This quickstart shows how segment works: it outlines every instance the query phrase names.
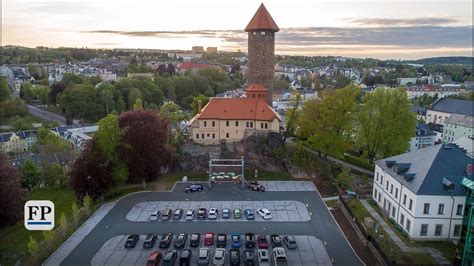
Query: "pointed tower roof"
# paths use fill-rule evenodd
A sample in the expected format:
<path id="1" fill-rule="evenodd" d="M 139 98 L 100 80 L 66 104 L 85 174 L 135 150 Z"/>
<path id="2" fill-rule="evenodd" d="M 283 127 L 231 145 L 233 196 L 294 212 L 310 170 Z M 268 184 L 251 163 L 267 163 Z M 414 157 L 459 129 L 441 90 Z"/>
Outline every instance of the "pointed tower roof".
<path id="1" fill-rule="evenodd" d="M 265 7 L 262 3 L 247 26 L 245 29 L 246 32 L 253 31 L 265 30 L 277 32 L 279 31 L 279 28 Z"/>

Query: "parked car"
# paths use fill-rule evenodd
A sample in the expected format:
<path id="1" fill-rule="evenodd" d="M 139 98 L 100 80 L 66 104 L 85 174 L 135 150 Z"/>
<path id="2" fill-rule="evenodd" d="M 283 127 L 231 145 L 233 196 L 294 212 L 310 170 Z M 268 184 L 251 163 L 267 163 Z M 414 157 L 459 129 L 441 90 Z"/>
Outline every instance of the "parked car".
<path id="1" fill-rule="evenodd" d="M 260 235 L 257 237 L 258 247 L 260 249 L 267 249 L 269 246 L 266 236 L 262 235 Z"/>
<path id="2" fill-rule="evenodd" d="M 171 233 L 166 233 L 162 235 L 159 244 L 159 248 L 165 249 L 169 247 L 173 237 L 173 234 Z"/>
<path id="3" fill-rule="evenodd" d="M 219 248 L 225 248 L 227 243 L 227 235 L 223 233 L 221 233 L 217 235 L 216 240 L 216 246 Z"/>
<path id="4" fill-rule="evenodd" d="M 172 214 L 172 210 L 170 209 L 165 209 L 161 214 L 161 220 L 170 220 Z"/>
<path id="5" fill-rule="evenodd" d="M 232 249 L 231 249 L 229 253 L 230 253 L 230 265 L 233 266 L 240 266 L 240 249 L 234 248 Z"/>
<path id="6" fill-rule="evenodd" d="M 126 241 L 125 244 L 125 248 L 134 248 L 139 240 L 139 235 L 135 234 L 133 234 L 128 236 Z"/>
<path id="7" fill-rule="evenodd" d="M 247 220 L 254 220 L 255 218 L 254 211 L 250 209 L 246 209 L 244 212 L 244 214 Z"/>
<path id="8" fill-rule="evenodd" d="M 213 245 L 214 241 L 214 233 L 206 233 L 204 237 L 204 245 Z"/>
<path id="9" fill-rule="evenodd" d="M 172 250 L 168 251 L 164 254 L 163 259 L 162 266 L 174 266 L 175 262 L 177 258 L 177 251 L 175 250 Z"/>
<path id="10" fill-rule="evenodd" d="M 179 265 L 182 266 L 189 266 L 191 264 L 192 252 L 190 249 L 184 249 L 186 250 L 181 251 L 179 255 Z"/>
<path id="11" fill-rule="evenodd" d="M 252 233 L 246 233 L 244 236 L 245 247 L 249 249 L 253 249 L 255 246 L 255 235 Z"/>
<path id="12" fill-rule="evenodd" d="M 263 208 L 259 209 L 261 208 L 257 209 L 257 214 L 261 216 L 264 220 L 268 220 L 272 218 L 271 214 L 269 210 L 265 208 Z"/>
<path id="13" fill-rule="evenodd" d="M 199 208 L 197 212 L 197 217 L 196 215 L 197 220 L 205 220 L 207 215 L 207 209 L 205 208 Z"/>
<path id="14" fill-rule="evenodd" d="M 257 191 L 259 192 L 263 192 L 265 191 L 265 187 L 257 182 L 258 181 L 252 181 L 248 183 L 248 186 L 249 190 Z"/>
<path id="15" fill-rule="evenodd" d="M 222 212 L 221 216 L 223 219 L 227 219 L 230 218 L 230 209 L 226 208 L 225 208 L 221 210 L 223 211 Z"/>
<path id="16" fill-rule="evenodd" d="M 157 221 L 159 219 L 160 215 L 160 211 L 159 210 L 157 211 L 153 211 L 150 216 L 149 219 L 151 221 Z"/>
<path id="17" fill-rule="evenodd" d="M 143 243 L 143 247 L 144 249 L 151 248 L 153 247 L 158 237 L 158 235 L 154 233 L 151 233 L 147 235 L 144 242 Z"/>
<path id="18" fill-rule="evenodd" d="M 157 266 L 159 265 L 162 258 L 162 253 L 158 251 L 154 251 L 150 253 L 148 257 L 147 264 L 145 265 L 150 266 Z"/>
<path id="19" fill-rule="evenodd" d="M 192 184 L 190 185 L 185 188 L 185 192 L 187 193 L 192 192 L 199 192 L 203 190 L 204 188 L 205 187 L 201 184 Z"/>
<path id="20" fill-rule="evenodd" d="M 297 245 L 296 240 L 294 236 L 288 235 L 283 238 L 283 241 L 286 245 L 288 249 L 296 249 L 297 247 Z"/>
<path id="21" fill-rule="evenodd" d="M 232 234 L 231 237 L 231 247 L 234 248 L 240 248 L 241 246 L 241 235 L 239 234 Z"/>
<path id="22" fill-rule="evenodd" d="M 186 243 L 187 238 L 187 234 L 181 233 L 176 238 L 174 242 L 174 248 L 179 249 L 185 248 L 184 247 Z"/>
<path id="23" fill-rule="evenodd" d="M 210 208 L 209 210 L 208 217 L 206 217 L 210 220 L 216 220 L 218 217 L 218 210 L 215 208 Z"/>
<path id="24" fill-rule="evenodd" d="M 208 265 L 210 261 L 210 253 L 209 248 L 203 247 L 204 248 L 200 248 L 198 256 L 197 263 L 199 265 Z"/>
<path id="25" fill-rule="evenodd" d="M 257 251 L 257 255 L 258 265 L 261 266 L 270 266 L 270 260 L 268 251 L 265 249 L 258 249 Z"/>
<path id="26" fill-rule="evenodd" d="M 181 209 L 176 209 L 173 214 L 173 215 L 172 219 L 175 220 L 181 220 L 183 214 L 183 210 Z"/>
<path id="27" fill-rule="evenodd" d="M 216 248 L 214 252 L 213 261 L 213 265 L 224 265 L 225 261 L 225 248 Z"/>
<path id="28" fill-rule="evenodd" d="M 276 247 L 274 248 L 273 249 L 273 254 L 274 264 L 275 266 L 282 265 L 287 265 L 287 258 L 286 253 L 284 248 L 280 247 Z"/>
<path id="29" fill-rule="evenodd" d="M 278 235 L 271 235 L 270 238 L 271 243 L 273 248 L 277 247 L 281 247 L 283 246 L 282 244 L 282 240 L 280 236 Z"/>
<path id="30" fill-rule="evenodd" d="M 189 209 L 186 212 L 185 219 L 186 221 L 190 221 L 194 220 L 195 214 L 195 210 Z"/>
<path id="31" fill-rule="evenodd" d="M 244 262 L 246 266 L 254 266 L 255 264 L 255 254 L 253 249 L 248 249 L 244 251 Z"/>
<path id="32" fill-rule="evenodd" d="M 236 208 L 235 210 L 234 208 L 233 214 L 233 218 L 236 219 L 240 219 L 242 216 L 242 212 L 240 208 Z"/>
<path id="33" fill-rule="evenodd" d="M 191 233 L 190 240 L 190 247 L 198 247 L 200 245 L 200 241 L 201 235 L 198 233 L 193 233 L 192 235 Z"/>

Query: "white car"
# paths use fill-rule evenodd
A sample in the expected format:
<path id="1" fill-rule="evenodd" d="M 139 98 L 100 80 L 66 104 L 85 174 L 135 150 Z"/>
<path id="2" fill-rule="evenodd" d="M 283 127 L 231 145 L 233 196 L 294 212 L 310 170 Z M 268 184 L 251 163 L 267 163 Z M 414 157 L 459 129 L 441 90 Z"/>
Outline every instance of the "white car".
<path id="1" fill-rule="evenodd" d="M 257 209 L 257 214 L 261 216 L 264 220 L 268 220 L 272 218 L 271 214 L 269 210 L 265 208 L 261 208 L 263 209 Z"/>
<path id="2" fill-rule="evenodd" d="M 208 219 L 211 220 L 216 220 L 218 216 L 218 210 L 215 208 L 210 208 L 208 214 Z"/>
<path id="3" fill-rule="evenodd" d="M 224 265 L 225 261 L 225 256 L 226 250 L 223 248 L 216 248 L 214 254 L 213 261 L 213 265 Z"/>
<path id="4" fill-rule="evenodd" d="M 150 221 L 156 221 L 158 220 L 160 215 L 160 211 L 156 211 L 152 212 L 152 213 L 149 218 Z"/>
<path id="5" fill-rule="evenodd" d="M 257 255 L 258 265 L 261 266 L 270 266 L 270 260 L 268 252 L 266 249 L 258 249 L 257 251 Z"/>
<path id="6" fill-rule="evenodd" d="M 194 220 L 195 214 L 195 210 L 189 209 L 186 212 L 185 219 L 186 221 L 190 221 Z"/>
<path id="7" fill-rule="evenodd" d="M 282 265 L 287 265 L 287 258 L 286 253 L 284 248 L 280 247 L 276 247 L 274 248 L 273 249 L 273 254 L 274 264 L 275 266 Z"/>

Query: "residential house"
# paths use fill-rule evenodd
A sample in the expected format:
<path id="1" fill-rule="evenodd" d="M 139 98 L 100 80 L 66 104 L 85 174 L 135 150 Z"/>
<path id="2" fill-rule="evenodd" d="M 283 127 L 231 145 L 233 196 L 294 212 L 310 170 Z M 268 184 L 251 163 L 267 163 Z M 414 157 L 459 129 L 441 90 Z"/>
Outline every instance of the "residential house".
<path id="1" fill-rule="evenodd" d="M 462 137 L 466 137 L 474 139 L 474 116 L 456 114 L 452 114 L 446 119 L 445 124 L 443 130 L 443 142 L 452 142 Z"/>
<path id="2" fill-rule="evenodd" d="M 428 147 L 431 147 L 435 145 L 436 137 L 436 133 L 427 127 L 424 123 L 418 122 L 416 126 L 415 135 L 415 136 L 411 138 L 410 143 L 410 151 L 411 151 Z"/>
<path id="3" fill-rule="evenodd" d="M 421 97 L 425 95 L 432 97 L 442 98 L 447 97 L 451 95 L 456 95 L 460 94 L 460 88 L 458 87 L 439 86 L 427 85 L 423 85 L 421 86 L 413 86 L 406 88 L 406 92 L 409 99 L 413 99 L 416 98 Z"/>
<path id="4" fill-rule="evenodd" d="M 28 150 L 27 142 L 26 139 L 20 137 L 18 134 L 14 133 L 7 133 L 0 135 L 1 147 L 1 151 L 6 152 L 24 152 Z"/>
<path id="5" fill-rule="evenodd" d="M 426 122 L 426 108 L 424 107 L 412 105 L 410 109 L 412 112 L 416 114 L 416 117 L 418 121 L 422 121 Z"/>
<path id="6" fill-rule="evenodd" d="M 147 78 L 153 80 L 154 78 L 154 74 L 152 73 L 127 73 L 127 77 L 130 78 Z"/>
<path id="7" fill-rule="evenodd" d="M 437 124 L 444 125 L 445 120 L 452 114 L 456 114 L 474 116 L 474 102 L 470 101 L 457 99 L 447 98 L 442 98 L 435 101 L 427 111 L 427 122 Z"/>
<path id="8" fill-rule="evenodd" d="M 217 66 L 209 64 L 195 63 L 189 62 L 186 62 L 179 64 L 177 69 L 179 70 L 177 72 L 181 74 L 189 70 L 190 71 L 193 73 L 197 72 L 198 70 L 203 69 L 215 67 L 217 67 Z"/>
<path id="9" fill-rule="evenodd" d="M 460 240 L 461 228 L 465 198 L 466 194 L 461 185 L 461 181 L 465 178 L 472 180 L 472 167 L 473 159 L 467 155 L 463 149 L 451 144 L 444 144 L 419 150 L 415 150 L 407 153 L 376 161 L 374 177 L 373 193 L 372 197 L 385 214 L 389 218 L 413 240 Z"/>

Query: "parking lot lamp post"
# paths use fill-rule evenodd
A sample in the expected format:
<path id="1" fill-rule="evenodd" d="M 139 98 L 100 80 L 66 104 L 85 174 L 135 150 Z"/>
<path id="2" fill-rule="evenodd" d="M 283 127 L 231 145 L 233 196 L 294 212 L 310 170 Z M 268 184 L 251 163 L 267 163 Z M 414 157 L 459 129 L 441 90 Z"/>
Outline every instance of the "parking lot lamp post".
<path id="1" fill-rule="evenodd" d="M 89 176 L 87 177 L 88 185 L 88 195 L 91 196 L 91 176 Z"/>

